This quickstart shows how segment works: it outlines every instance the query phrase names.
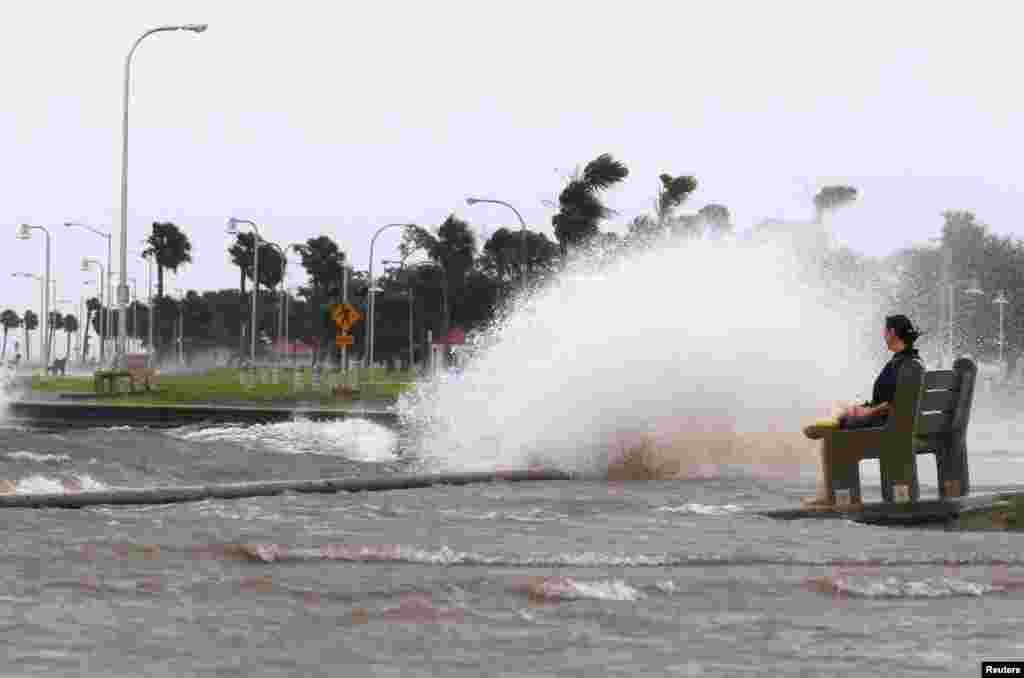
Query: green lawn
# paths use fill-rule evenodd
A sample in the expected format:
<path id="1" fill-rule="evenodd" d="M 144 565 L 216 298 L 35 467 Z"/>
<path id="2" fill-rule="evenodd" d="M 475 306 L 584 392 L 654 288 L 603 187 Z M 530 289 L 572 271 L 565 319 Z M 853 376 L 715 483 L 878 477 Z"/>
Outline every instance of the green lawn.
<path id="1" fill-rule="evenodd" d="M 315 392 L 310 389 L 308 373 L 306 385 L 301 391 L 292 391 L 293 371 L 286 369 L 281 370 L 282 384 L 257 383 L 250 387 L 243 386 L 240 380 L 240 370 L 236 368 L 214 368 L 200 375 L 162 375 L 157 378 L 156 392 L 130 394 L 111 400 L 111 404 L 169 403 L 235 401 L 268 402 L 311 401 L 325 404 L 342 404 L 346 398 L 337 398 L 325 391 Z M 371 372 L 367 370 L 352 370 L 351 383 L 358 384 L 359 392 L 354 399 L 392 399 L 412 387 L 413 374 L 401 371 L 388 373 L 385 369 L 376 369 Z M 31 385 L 33 390 L 44 392 L 94 393 L 93 377 L 47 377 L 37 376 L 32 378 Z M 326 370 L 323 375 L 325 381 L 327 376 Z"/>
<path id="2" fill-rule="evenodd" d="M 1024 530 L 1024 495 L 1004 495 L 1000 499 L 993 510 L 967 514 L 957 520 L 957 528 L 961 530 L 999 530 L 1020 531 Z"/>

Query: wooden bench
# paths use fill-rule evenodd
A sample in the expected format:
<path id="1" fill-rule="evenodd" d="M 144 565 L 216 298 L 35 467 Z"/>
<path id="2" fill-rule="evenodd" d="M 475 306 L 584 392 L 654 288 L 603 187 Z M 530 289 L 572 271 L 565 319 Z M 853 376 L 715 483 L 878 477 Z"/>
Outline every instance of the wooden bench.
<path id="1" fill-rule="evenodd" d="M 125 356 L 125 368 L 129 375 L 132 393 L 134 392 L 136 385 L 141 383 L 145 385 L 145 390 L 150 391 L 157 378 L 157 369 L 148 367 L 148 356 L 145 354 L 129 354 Z"/>
<path id="2" fill-rule="evenodd" d="M 117 380 L 123 378 L 130 379 L 131 375 L 127 370 L 99 370 L 94 373 L 94 389 L 97 394 L 110 393 L 117 393 Z"/>
<path id="3" fill-rule="evenodd" d="M 973 361 L 962 357 L 954 363 L 952 370 L 925 372 L 920 363 L 910 360 L 903 363 L 891 412 L 884 425 L 876 428 L 831 431 L 827 434 L 830 453 L 825 465 L 825 477 L 833 492 L 848 491 L 852 504 L 862 503 L 859 464 L 863 459 L 879 459 L 883 500 L 919 502 L 920 496 L 915 455 L 932 454 L 936 457 L 939 499 L 966 496 L 970 490 L 967 458 L 966 437 L 978 368 Z"/>
<path id="4" fill-rule="evenodd" d="M 157 370 L 147 367 L 148 360 L 146 354 L 127 354 L 124 361 L 125 367 L 116 369 L 97 371 L 94 376 L 94 391 L 99 394 L 107 392 L 114 393 L 118 392 L 117 383 L 119 379 L 128 379 L 130 391 L 135 392 L 136 384 L 144 384 L 146 391 L 151 390 L 157 378 Z"/>
<path id="5" fill-rule="evenodd" d="M 67 358 L 60 359 L 55 359 L 52 365 L 47 368 L 47 375 L 55 375 L 59 373 L 62 377 L 66 375 L 66 368 Z"/>

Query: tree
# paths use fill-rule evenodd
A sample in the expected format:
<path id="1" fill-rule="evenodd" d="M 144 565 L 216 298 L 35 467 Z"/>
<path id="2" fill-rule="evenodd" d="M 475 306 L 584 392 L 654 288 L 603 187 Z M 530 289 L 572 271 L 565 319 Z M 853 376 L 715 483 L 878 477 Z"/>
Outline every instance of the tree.
<path id="1" fill-rule="evenodd" d="M 817 193 L 814 199 L 815 215 L 815 219 L 816 223 L 821 223 L 824 216 L 829 213 L 853 203 L 858 198 L 858 190 L 854 187 L 842 185 L 825 186 Z"/>
<path id="2" fill-rule="evenodd" d="M 157 296 L 162 298 L 164 287 L 164 270 L 167 269 L 176 273 L 179 267 L 192 261 L 191 254 L 191 244 L 187 235 L 171 222 L 153 222 L 152 231 L 146 240 L 147 246 L 143 253 L 144 258 L 153 257 L 157 267 Z"/>
<path id="3" fill-rule="evenodd" d="M 5 358 L 8 333 L 9 329 L 15 329 L 21 325 L 21 319 L 16 312 L 10 309 L 5 309 L 0 316 L 0 323 L 3 327 L 3 346 L 0 352 L 0 359 Z"/>
<path id="4" fill-rule="evenodd" d="M 72 314 L 67 314 L 63 319 L 63 328 L 66 334 L 67 343 L 66 344 L 66 348 L 65 359 L 70 358 L 70 347 L 71 337 L 79 328 L 78 320 L 76 316 Z"/>
<path id="5" fill-rule="evenodd" d="M 558 197 L 559 212 L 551 219 L 563 258 L 567 255 L 569 249 L 583 243 L 598 234 L 598 223 L 615 213 L 605 206 L 598 193 L 618 183 L 628 176 L 628 168 L 608 154 L 602 154 L 586 165 L 581 172 L 577 170 Z"/>
<path id="6" fill-rule="evenodd" d="M 26 362 L 27 361 L 31 360 L 31 355 L 30 332 L 37 329 L 39 320 L 37 314 L 30 309 L 27 309 L 23 316 L 23 324 L 25 331 Z"/>
<path id="7" fill-rule="evenodd" d="M 715 202 L 700 208 L 697 212 L 697 219 L 701 225 L 711 229 L 711 232 L 716 234 L 729 233 L 733 231 L 732 220 L 732 215 L 729 214 L 729 208 L 724 205 L 720 205 Z"/>
<path id="8" fill-rule="evenodd" d="M 248 316 L 244 313 L 245 299 L 246 279 L 253 280 L 255 239 L 255 234 L 251 232 L 241 232 L 236 235 L 235 241 L 228 250 L 232 263 L 240 269 L 240 280 L 239 287 L 242 310 L 240 327 L 244 327 Z M 259 250 L 259 284 L 254 284 L 254 294 L 258 295 L 260 284 L 269 289 L 276 287 L 283 279 L 285 262 L 280 252 L 274 247 L 261 240 Z M 245 333 L 240 331 L 240 349 L 244 354 L 244 345 Z"/>
<path id="9" fill-rule="evenodd" d="M 673 177 L 666 173 L 659 175 L 661 186 L 656 201 L 656 214 L 659 228 L 663 228 L 675 211 L 689 196 L 697 187 L 697 179 L 692 176 L 683 176 Z"/>
<path id="10" fill-rule="evenodd" d="M 48 344 L 51 348 L 51 357 L 54 352 L 52 348 L 57 331 L 64 329 L 64 315 L 57 311 L 51 311 L 49 314 Z"/>
<path id="11" fill-rule="evenodd" d="M 475 236 L 468 223 L 451 214 L 439 228 L 436 236 L 422 227 L 413 226 L 405 230 L 400 248 L 403 259 L 417 251 L 423 251 L 431 261 L 438 265 L 444 273 L 445 283 L 442 332 L 446 356 L 448 348 L 447 341 L 454 309 L 453 299 L 462 299 L 466 286 L 467 275 L 473 267 L 477 245 Z"/>
<path id="12" fill-rule="evenodd" d="M 512 271 L 516 270 L 518 256 L 517 249 L 519 236 L 515 235 L 507 228 L 501 227 L 494 232 L 483 245 L 483 252 L 481 260 L 482 267 L 489 271 L 501 282 L 511 281 L 513 277 Z"/>
<path id="13" fill-rule="evenodd" d="M 269 290 L 275 288 L 283 281 L 284 267 L 285 263 L 281 252 L 275 247 L 261 241 L 259 252 L 259 283 Z"/>
<path id="14" fill-rule="evenodd" d="M 143 253 L 143 257 L 153 257 L 157 267 L 157 299 L 164 297 L 164 270 L 167 269 L 176 273 L 179 267 L 192 261 L 191 254 L 191 243 L 186 234 L 176 225 L 170 222 L 152 222 L 152 231 L 146 240 L 147 246 Z M 160 304 L 156 304 L 154 308 L 154 316 L 159 312 Z M 157 318 L 157 326 L 160 326 Z"/>
<path id="15" fill-rule="evenodd" d="M 321 236 L 308 239 L 304 245 L 296 245 L 292 248 L 300 254 L 302 266 L 306 270 L 311 288 L 311 299 L 315 304 L 324 296 L 329 288 L 336 285 L 340 287 L 346 256 L 334 240 L 327 236 Z"/>

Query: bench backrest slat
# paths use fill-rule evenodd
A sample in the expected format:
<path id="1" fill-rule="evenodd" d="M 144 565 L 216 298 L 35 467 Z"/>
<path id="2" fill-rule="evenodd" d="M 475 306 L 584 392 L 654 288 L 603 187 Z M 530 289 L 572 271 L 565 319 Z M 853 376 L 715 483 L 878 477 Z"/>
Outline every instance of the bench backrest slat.
<path id="1" fill-rule="evenodd" d="M 920 436 L 925 436 L 950 433 L 952 426 L 954 416 L 952 412 L 930 412 L 920 414 L 917 421 L 916 434 Z"/>
<path id="2" fill-rule="evenodd" d="M 955 389 L 957 385 L 957 376 L 952 370 L 937 370 L 928 372 L 925 374 L 925 388 L 928 390 L 948 390 Z"/>
<path id="3" fill-rule="evenodd" d="M 931 391 L 925 391 L 921 401 L 920 412 L 931 412 L 935 411 L 946 412 L 952 412 L 959 401 L 959 392 L 947 390 L 933 390 Z"/>

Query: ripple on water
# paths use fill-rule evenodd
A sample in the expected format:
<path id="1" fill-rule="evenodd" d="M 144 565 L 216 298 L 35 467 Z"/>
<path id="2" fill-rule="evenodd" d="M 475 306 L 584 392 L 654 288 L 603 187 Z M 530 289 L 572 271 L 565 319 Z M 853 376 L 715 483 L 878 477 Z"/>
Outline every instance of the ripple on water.
<path id="1" fill-rule="evenodd" d="M 368 420 L 352 418 L 338 421 L 318 422 L 302 419 L 286 422 L 250 425 L 222 426 L 194 429 L 180 429 L 167 431 L 168 435 L 193 442 L 225 442 L 237 444 L 258 446 L 269 451 L 282 454 L 311 454 L 341 457 L 355 461 L 372 462 L 388 462 L 398 460 L 398 437 L 394 431 Z"/>
<path id="2" fill-rule="evenodd" d="M 71 457 L 67 454 L 62 454 L 40 453 L 21 450 L 12 452 L 0 454 L 0 457 L 13 461 L 20 462 L 28 462 L 52 465 L 57 465 L 71 461 Z"/>

